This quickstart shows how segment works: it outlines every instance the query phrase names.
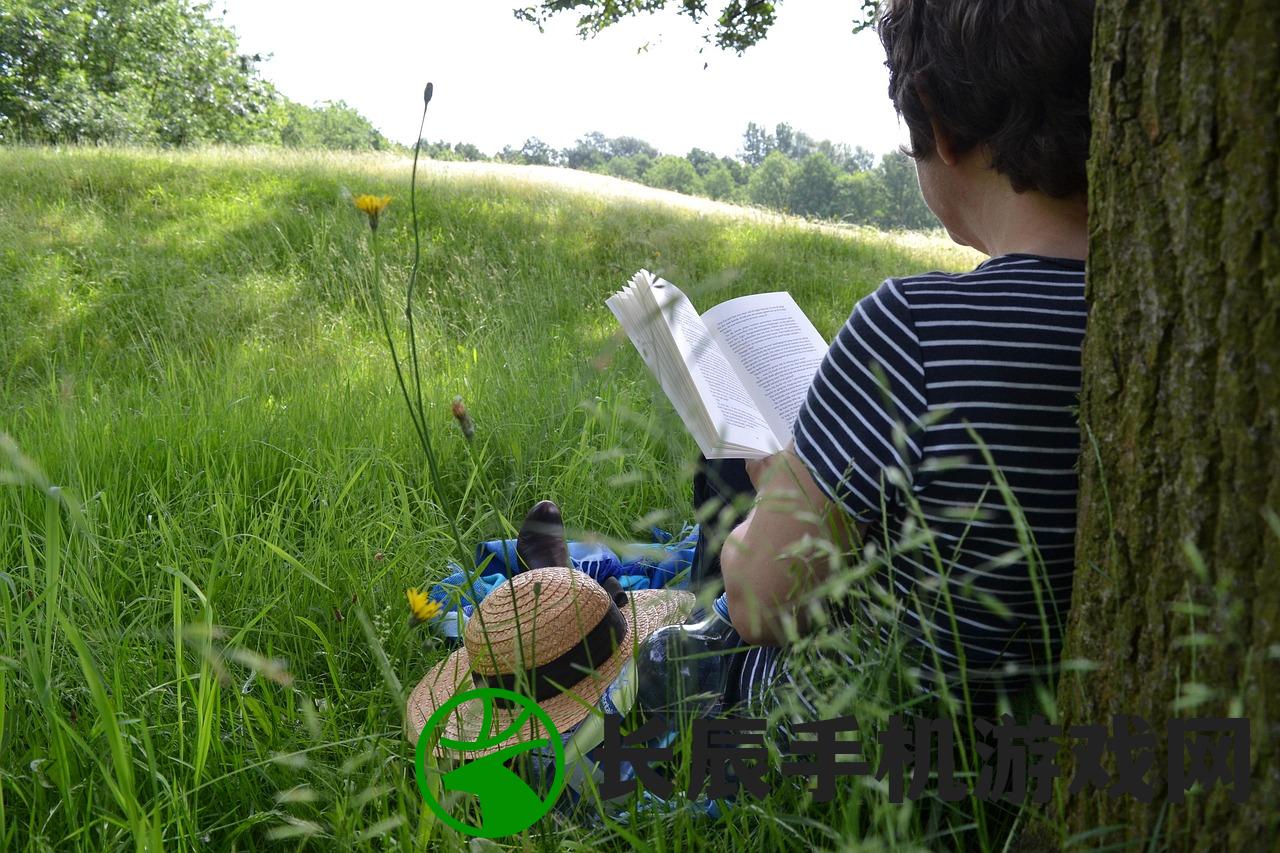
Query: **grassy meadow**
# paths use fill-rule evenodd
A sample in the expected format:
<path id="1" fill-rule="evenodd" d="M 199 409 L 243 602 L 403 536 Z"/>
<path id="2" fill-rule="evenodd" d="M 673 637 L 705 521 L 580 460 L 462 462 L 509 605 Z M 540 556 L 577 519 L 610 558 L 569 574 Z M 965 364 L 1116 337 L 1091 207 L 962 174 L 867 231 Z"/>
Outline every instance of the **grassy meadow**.
<path id="1" fill-rule="evenodd" d="M 398 158 L 220 151 L 181 154 L 105 149 L 0 149 L 0 587 L 0 849 L 312 849 L 467 848 L 467 840 L 435 821 L 414 784 L 411 747 L 402 734 L 404 696 L 443 649 L 408 624 L 404 590 L 440 578 L 456 555 L 448 512 L 467 542 L 510 534 L 536 499 L 555 498 L 573 529 L 626 540 L 693 518 L 688 485 L 696 450 L 603 303 L 640 266 L 659 270 L 705 307 L 735 295 L 785 288 L 830 338 L 859 298 L 887 276 L 972 266 L 976 257 L 945 242 L 758 219 L 721 217 L 484 177 L 419 177 L 422 255 L 418 323 L 429 423 L 441 460 L 445 494 L 433 493 L 376 318 L 368 226 L 347 193 L 391 194 L 381 221 L 384 298 L 401 304 L 412 253 L 407 162 Z M 717 823 L 680 813 L 580 826 L 553 815 L 501 846 L 532 850 L 639 846 L 654 849 L 1001 849 L 1012 813 L 928 799 L 890 806 L 881 782 L 849 779 L 835 803 L 815 804 L 789 789 L 742 805 Z M 477 427 L 468 445 L 449 414 L 452 397 L 462 395 Z"/>

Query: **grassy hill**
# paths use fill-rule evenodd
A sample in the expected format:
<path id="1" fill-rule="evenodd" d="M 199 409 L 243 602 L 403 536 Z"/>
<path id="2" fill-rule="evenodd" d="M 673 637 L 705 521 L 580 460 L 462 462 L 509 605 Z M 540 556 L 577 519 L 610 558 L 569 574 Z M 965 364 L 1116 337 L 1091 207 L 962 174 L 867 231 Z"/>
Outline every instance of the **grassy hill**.
<path id="1" fill-rule="evenodd" d="M 0 483 L 0 815 L 0 847 L 253 849 L 269 844 L 342 849 L 466 842 L 433 820 L 413 782 L 411 748 L 400 733 L 404 695 L 441 651 L 407 626 L 404 590 L 441 576 L 455 552 L 441 505 L 461 507 L 456 520 L 467 542 L 509 533 L 535 499 L 556 498 L 575 529 L 629 539 L 652 523 L 677 526 L 691 515 L 687 485 L 695 449 L 602 302 L 640 266 L 661 270 L 705 307 L 740 294 L 785 288 L 830 337 L 860 297 L 887 276 L 973 265 L 974 255 L 931 240 L 681 209 L 520 180 L 428 173 L 420 183 L 424 389 L 446 480 L 445 501 L 433 495 L 374 315 L 368 228 L 345 194 L 369 192 L 394 196 L 381 225 L 384 297 L 400 303 L 411 257 L 407 162 L 392 158 L 271 153 L 0 149 Z M 590 843 L 666 848 L 835 844 L 838 837 L 927 841 L 944 819 L 861 795 L 825 807 L 773 797 L 713 825 L 685 816 L 641 818 L 629 828 L 595 828 Z M 583 834 L 546 821 L 524 838 L 527 847 L 574 845 Z M 453 395 L 464 396 L 478 431 L 468 446 L 448 413 Z M 965 837 L 988 844 L 979 826 Z"/>

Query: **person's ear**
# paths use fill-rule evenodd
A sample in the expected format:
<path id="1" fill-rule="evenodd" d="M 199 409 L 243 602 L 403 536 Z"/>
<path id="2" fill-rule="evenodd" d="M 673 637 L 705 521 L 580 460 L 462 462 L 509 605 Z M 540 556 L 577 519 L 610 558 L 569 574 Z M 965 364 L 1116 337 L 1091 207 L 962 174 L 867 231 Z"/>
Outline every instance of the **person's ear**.
<path id="1" fill-rule="evenodd" d="M 954 166 L 958 163 L 959 158 L 954 148 L 949 134 L 931 116 L 930 120 L 936 153 L 940 160 L 948 166 Z"/>
<path id="2" fill-rule="evenodd" d="M 932 100 L 927 92 L 917 86 L 916 93 L 929 118 L 936 155 L 948 166 L 955 166 L 959 159 L 952 143 L 950 134 L 942 127 L 934 117 L 935 113 Z"/>

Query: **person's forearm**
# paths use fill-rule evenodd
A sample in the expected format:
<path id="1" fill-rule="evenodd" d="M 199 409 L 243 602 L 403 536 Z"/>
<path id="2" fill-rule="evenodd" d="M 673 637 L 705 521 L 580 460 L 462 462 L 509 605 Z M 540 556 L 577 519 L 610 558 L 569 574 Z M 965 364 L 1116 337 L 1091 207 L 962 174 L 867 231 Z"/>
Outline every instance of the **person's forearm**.
<path id="1" fill-rule="evenodd" d="M 805 631 L 803 613 L 795 606 L 830 569 L 832 551 L 821 542 L 834 542 L 842 553 L 850 549 L 856 527 L 830 501 L 791 447 L 769 459 L 752 476 L 758 490 L 757 503 L 744 521 L 728 536 L 720 558 L 730 614 L 735 626 L 747 643 L 781 645 L 787 640 L 785 621 L 794 616 L 797 630 Z"/>
<path id="2" fill-rule="evenodd" d="M 810 566 L 796 548 L 806 537 L 821 534 L 817 520 L 820 510 L 784 470 L 762 492 L 757 505 L 727 539 L 721 558 L 731 617 L 743 638 L 752 643 L 776 645 L 785 641 L 784 618 L 792 612 L 797 598 L 812 582 Z"/>
<path id="3" fill-rule="evenodd" d="M 721 556 L 721 567 L 727 593 L 730 617 L 743 639 L 752 644 L 778 645 L 782 640 L 776 618 L 767 618 L 785 604 L 787 591 L 783 585 L 775 583 L 786 578 L 785 567 L 772 560 L 773 566 L 756 564 L 763 553 L 758 549 L 753 552 L 748 543 L 754 510 L 727 537 Z"/>

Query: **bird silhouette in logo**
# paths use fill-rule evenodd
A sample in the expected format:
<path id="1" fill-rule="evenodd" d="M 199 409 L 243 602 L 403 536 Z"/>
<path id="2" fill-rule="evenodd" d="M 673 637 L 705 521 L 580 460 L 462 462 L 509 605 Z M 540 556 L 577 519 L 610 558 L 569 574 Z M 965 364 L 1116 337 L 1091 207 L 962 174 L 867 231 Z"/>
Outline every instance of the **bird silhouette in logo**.
<path id="1" fill-rule="evenodd" d="M 469 762 L 443 775 L 442 783 L 445 790 L 469 793 L 478 798 L 482 819 L 481 826 L 475 827 L 489 837 L 503 836 L 519 832 L 530 824 L 530 814 L 536 819 L 545 809 L 544 801 L 506 762 L 515 756 L 530 750 L 548 746 L 548 740 L 542 739 L 511 746 Z"/>
<path id="2" fill-rule="evenodd" d="M 468 752 L 484 751 L 505 743 L 494 751 L 466 760 L 441 774 L 440 783 L 444 792 L 470 794 L 479 804 L 480 824 L 463 824 L 469 834 L 492 838 L 515 834 L 527 828 L 549 811 L 563 783 L 563 750 L 555 747 L 563 742 L 548 715 L 530 699 L 510 691 L 492 688 L 480 688 L 457 695 L 433 716 L 432 723 L 442 722 L 444 715 L 464 703 L 478 703 L 482 709 L 479 731 L 472 740 L 463 741 L 441 737 L 441 746 Z M 513 767 L 516 757 L 539 750 L 546 756 L 554 778 L 551 790 L 539 793 Z M 505 726 L 497 726 L 494 712 L 498 704 L 521 709 Z M 511 742 L 523 732 L 528 739 Z M 425 737 L 434 726 L 429 724 L 422 732 Z M 428 799 L 434 808 L 440 805 L 433 797 Z M 536 717 L 542 730 L 532 723 Z"/>

